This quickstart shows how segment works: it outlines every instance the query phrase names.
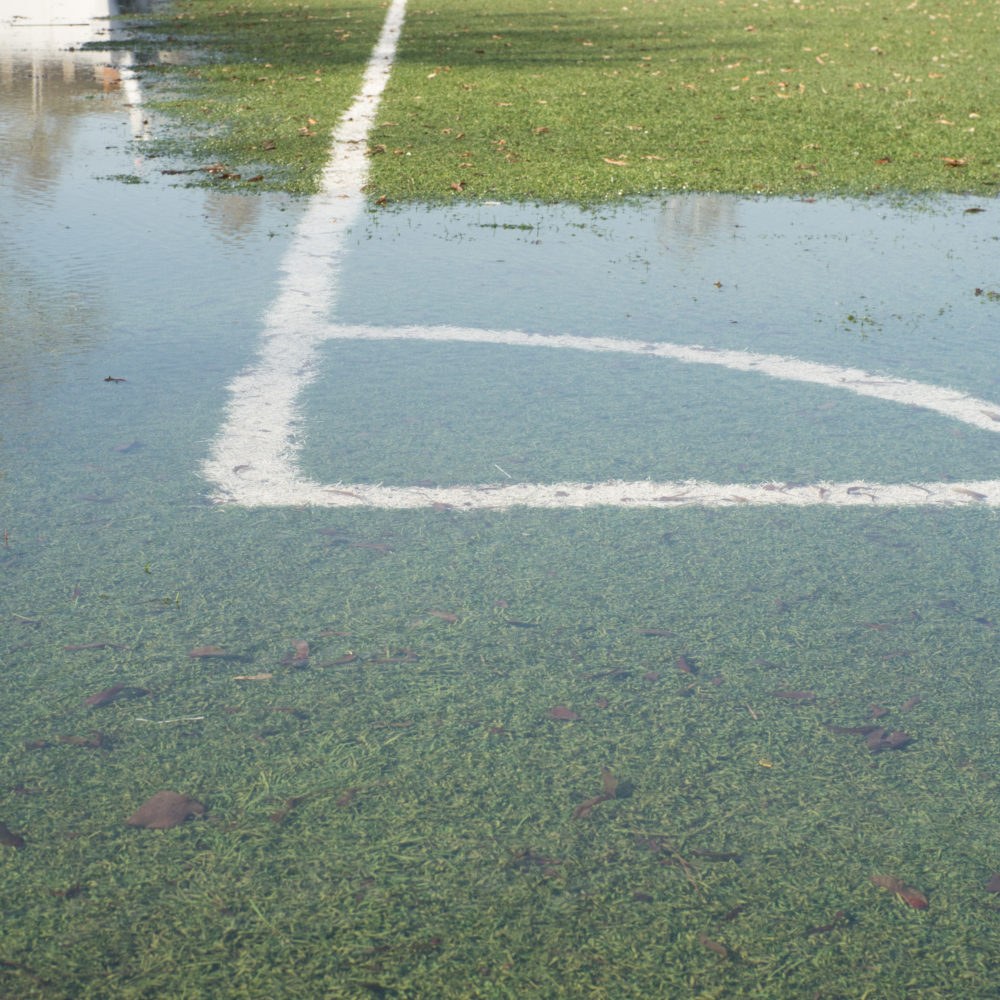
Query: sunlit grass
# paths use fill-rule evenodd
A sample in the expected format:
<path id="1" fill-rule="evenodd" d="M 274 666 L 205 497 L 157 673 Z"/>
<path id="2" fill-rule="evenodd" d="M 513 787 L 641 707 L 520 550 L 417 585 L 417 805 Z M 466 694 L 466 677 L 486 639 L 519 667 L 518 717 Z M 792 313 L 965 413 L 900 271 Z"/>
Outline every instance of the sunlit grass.
<path id="1" fill-rule="evenodd" d="M 1000 79 L 995 72 L 1000 7 L 966 0 L 948 0 L 931 8 L 899 2 L 827 5 L 797 2 L 696 6 L 663 0 L 609 7 L 591 0 L 527 0 L 504 7 L 466 0 L 445 0 L 430 10 L 410 8 L 380 121 L 372 137 L 371 199 L 601 200 L 662 191 L 716 191 L 797 195 L 954 191 L 994 193 L 1000 177 L 997 117 Z M 262 173 L 262 184 L 307 191 L 315 182 L 332 125 L 348 104 L 384 13 L 382 5 L 276 5 L 269 0 L 247 0 L 238 8 L 207 0 L 177 5 L 172 19 L 156 30 L 213 53 L 212 65 L 183 71 L 183 99 L 172 106 L 200 136 L 197 155 L 226 162 L 243 180 Z"/>

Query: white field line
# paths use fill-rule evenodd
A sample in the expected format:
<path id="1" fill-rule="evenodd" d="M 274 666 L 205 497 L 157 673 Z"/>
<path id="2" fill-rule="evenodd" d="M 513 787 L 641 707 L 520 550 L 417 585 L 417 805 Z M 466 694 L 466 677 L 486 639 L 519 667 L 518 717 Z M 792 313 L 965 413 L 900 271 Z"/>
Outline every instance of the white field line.
<path id="1" fill-rule="evenodd" d="M 692 363 L 714 364 L 749 373 L 813 383 L 937 412 L 988 431 L 1000 432 L 1000 406 L 938 386 L 785 357 L 667 343 L 447 327 L 391 327 L 335 325 L 328 321 L 335 299 L 348 230 L 362 215 L 367 167 L 365 147 L 390 70 L 405 11 L 405 0 L 393 0 L 364 76 L 362 90 L 337 127 L 320 194 L 310 202 L 282 264 L 281 289 L 267 316 L 257 365 L 230 382 L 231 398 L 222 428 L 202 471 L 215 486 L 214 500 L 248 506 L 307 505 L 409 508 L 438 504 L 464 510 L 518 506 L 567 507 L 610 505 L 633 507 L 720 506 L 749 504 L 920 505 L 1000 504 L 1000 480 L 948 483 L 871 484 L 860 481 L 847 483 L 729 485 L 698 482 L 508 483 L 468 485 L 434 489 L 361 484 L 324 485 L 300 477 L 295 460 L 302 441 L 296 429 L 298 393 L 317 374 L 312 353 L 326 339 L 455 341 L 637 354 Z"/>

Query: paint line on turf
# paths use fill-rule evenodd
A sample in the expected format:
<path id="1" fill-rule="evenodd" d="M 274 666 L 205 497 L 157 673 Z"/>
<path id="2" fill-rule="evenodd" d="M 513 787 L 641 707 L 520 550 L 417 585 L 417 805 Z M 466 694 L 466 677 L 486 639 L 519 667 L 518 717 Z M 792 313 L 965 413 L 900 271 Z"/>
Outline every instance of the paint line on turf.
<path id="1" fill-rule="evenodd" d="M 602 505 L 657 507 L 755 504 L 914 505 L 1000 505 L 1000 480 L 954 483 L 871 484 L 866 482 L 799 484 L 720 484 L 697 482 L 511 483 L 466 485 L 435 489 L 356 484 L 323 485 L 301 477 L 295 459 L 301 446 L 296 401 L 301 390 L 317 375 L 313 352 L 327 339 L 454 341 L 637 354 L 692 363 L 714 364 L 744 372 L 818 384 L 938 412 L 986 430 L 1000 431 L 1000 406 L 946 388 L 786 357 L 666 343 L 448 327 L 385 327 L 330 324 L 348 232 L 362 215 L 367 171 L 366 142 L 391 70 L 407 0 L 393 0 L 364 74 L 360 91 L 336 128 L 319 195 L 310 200 L 281 266 L 280 292 L 267 313 L 257 364 L 232 380 L 223 425 L 202 471 L 215 486 L 214 501 L 249 506 L 313 505 L 412 508 L 435 504 L 463 510 L 520 506 L 575 507 Z"/>
<path id="2" fill-rule="evenodd" d="M 294 480 L 296 476 L 287 447 L 287 437 L 296 415 L 295 401 L 300 390 L 314 375 L 309 359 L 317 344 L 328 337 L 327 322 L 335 299 L 348 231 L 362 215 L 368 166 L 366 156 L 367 137 L 375 121 L 382 93 L 387 84 L 405 14 L 406 0 L 393 0 L 362 78 L 361 89 L 333 132 L 331 151 L 321 179 L 321 191 L 312 198 L 297 227 L 291 245 L 281 264 L 280 291 L 266 314 L 258 357 L 252 373 L 238 375 L 229 385 L 230 397 L 221 429 L 203 469 L 204 476 L 220 485 L 225 473 L 247 459 L 233 460 L 233 454 L 249 456 L 262 475 L 273 480 Z"/>
<path id="3" fill-rule="evenodd" d="M 736 505 L 740 504 L 927 505 L 1000 504 L 1000 481 L 989 480 L 960 483 L 875 484 L 866 482 L 798 484 L 718 484 L 703 482 L 630 482 L 531 484 L 482 484 L 433 489 L 362 484 L 324 485 L 299 476 L 294 458 L 302 443 L 291 421 L 278 427 L 265 403 L 276 386 L 276 371 L 263 367 L 240 376 L 242 394 L 262 405 L 246 407 L 243 423 L 216 450 L 221 460 L 209 471 L 218 488 L 215 500 L 256 506 L 296 504 L 409 508 L 438 504 L 464 509 L 495 508 L 522 505 L 546 507 Z M 935 385 L 787 357 L 658 342 L 451 327 L 388 327 L 328 324 L 314 327 L 315 340 L 335 339 L 464 342 L 523 347 L 621 353 L 720 366 L 747 373 L 822 385 L 942 414 L 985 430 L 1000 432 L 1000 407 L 986 400 Z M 283 379 L 280 395 L 293 397 L 304 376 L 299 372 Z"/>

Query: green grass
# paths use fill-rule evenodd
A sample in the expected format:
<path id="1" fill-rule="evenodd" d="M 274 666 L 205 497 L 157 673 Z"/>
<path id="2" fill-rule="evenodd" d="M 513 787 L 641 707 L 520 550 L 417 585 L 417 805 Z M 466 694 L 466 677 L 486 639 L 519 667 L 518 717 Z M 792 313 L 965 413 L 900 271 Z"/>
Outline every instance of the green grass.
<path id="1" fill-rule="evenodd" d="M 445 0 L 430 10 L 411 7 L 372 145 L 372 200 L 531 199 L 589 202 L 667 191 L 714 191 L 795 195 L 962 191 L 992 195 L 1000 181 L 997 59 L 1000 11 L 996 3 L 948 0 L 930 7 L 899 2 L 824 4 L 813 2 L 692 4 L 650 0 L 608 7 L 592 0 L 526 0 L 514 5 Z M 308 191 L 315 182 L 329 129 L 348 104 L 384 10 L 378 3 L 340 7 L 245 0 L 239 5 L 205 0 L 176 4 L 174 19 L 149 29 L 149 36 L 198 47 L 212 62 L 182 73 L 185 98 L 173 107 L 203 137 L 196 154 L 246 176 L 264 174 L 261 183 Z M 269 140 L 279 148 L 260 153 Z"/>

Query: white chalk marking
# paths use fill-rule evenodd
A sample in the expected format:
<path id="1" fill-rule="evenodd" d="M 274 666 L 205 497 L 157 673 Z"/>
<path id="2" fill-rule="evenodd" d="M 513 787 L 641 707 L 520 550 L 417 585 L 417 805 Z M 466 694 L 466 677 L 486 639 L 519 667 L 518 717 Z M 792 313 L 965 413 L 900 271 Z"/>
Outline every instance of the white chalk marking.
<path id="1" fill-rule="evenodd" d="M 1000 480 L 956 483 L 871 484 L 862 481 L 847 483 L 729 485 L 698 482 L 510 483 L 469 485 L 432 489 L 356 484 L 325 485 L 302 478 L 294 461 L 303 441 L 295 428 L 297 395 L 316 375 L 312 352 L 326 339 L 454 341 L 636 354 L 691 363 L 713 364 L 740 371 L 817 384 L 937 412 L 985 430 L 1000 432 L 1000 406 L 954 390 L 904 379 L 786 357 L 670 343 L 450 327 L 384 327 L 330 324 L 348 230 L 362 215 L 367 167 L 365 147 L 388 78 L 405 12 L 405 0 L 393 0 L 364 76 L 361 91 L 335 130 L 330 158 L 324 171 L 321 192 L 311 200 L 282 264 L 281 290 L 267 316 L 257 365 L 233 379 L 224 424 L 202 471 L 216 486 L 214 501 L 249 506 L 315 505 L 332 507 L 365 506 L 403 509 L 436 504 L 462 510 L 519 506 L 566 507 L 609 505 L 630 507 L 723 506 L 747 504 L 924 505 L 1000 505 Z"/>

